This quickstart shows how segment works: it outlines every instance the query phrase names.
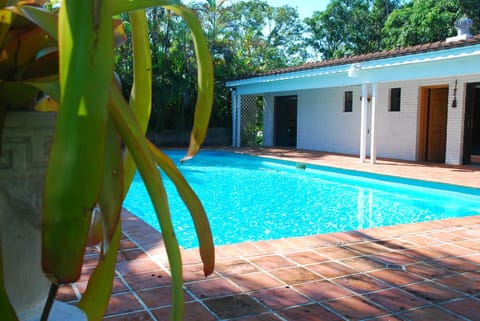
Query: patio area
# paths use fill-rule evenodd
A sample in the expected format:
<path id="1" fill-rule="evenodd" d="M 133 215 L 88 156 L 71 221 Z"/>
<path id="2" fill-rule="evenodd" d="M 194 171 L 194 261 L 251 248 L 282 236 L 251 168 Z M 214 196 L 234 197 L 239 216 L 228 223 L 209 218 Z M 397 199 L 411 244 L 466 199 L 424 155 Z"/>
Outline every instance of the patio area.
<path id="1" fill-rule="evenodd" d="M 216 247 L 216 268 L 214 274 L 205 279 L 197 250 L 183 250 L 186 312 L 184 320 L 199 321 L 232 320 L 246 321 L 373 320 L 478 320 L 480 315 L 480 208 L 478 216 L 362 230 L 269 241 L 252 242 Z M 122 212 L 123 232 L 112 296 L 105 320 L 113 321 L 128 320 L 169 320 L 171 287 L 168 266 L 160 234 L 127 211 Z M 379 159 L 377 164 L 360 163 L 357 157 L 316 152 L 266 148 L 234 150 L 269 157 L 278 157 L 298 162 L 316 164 L 480 188 L 480 167 L 438 165 Z M 98 251 L 92 247 L 87 254 L 81 280 L 75 284 L 61 287 L 58 299 L 75 304 L 79 299 L 98 257 Z"/>

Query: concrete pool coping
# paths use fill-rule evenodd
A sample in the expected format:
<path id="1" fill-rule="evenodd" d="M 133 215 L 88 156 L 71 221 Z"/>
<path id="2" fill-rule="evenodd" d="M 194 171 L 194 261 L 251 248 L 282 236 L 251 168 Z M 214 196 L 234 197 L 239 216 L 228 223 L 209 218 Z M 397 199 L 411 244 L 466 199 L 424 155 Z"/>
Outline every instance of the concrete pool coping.
<path id="1" fill-rule="evenodd" d="M 321 235 L 272 241 L 252 242 L 216 247 L 217 263 L 215 273 L 207 278 L 202 276 L 202 267 L 197 250 L 183 250 L 186 310 L 185 320 L 391 320 L 475 320 L 480 312 L 480 216 L 469 217 Z M 123 235 L 117 262 L 113 292 L 105 320 L 167 320 L 170 309 L 170 280 L 161 235 L 129 212 L 122 211 Z M 480 188 L 480 168 L 382 160 L 375 165 L 359 163 L 358 157 L 295 150 L 258 148 L 229 150 L 310 163 L 439 182 L 456 185 Z M 57 298 L 74 304 L 78 301 L 98 257 L 96 249 L 91 247 L 86 256 L 81 280 L 74 284 L 62 287 Z"/>

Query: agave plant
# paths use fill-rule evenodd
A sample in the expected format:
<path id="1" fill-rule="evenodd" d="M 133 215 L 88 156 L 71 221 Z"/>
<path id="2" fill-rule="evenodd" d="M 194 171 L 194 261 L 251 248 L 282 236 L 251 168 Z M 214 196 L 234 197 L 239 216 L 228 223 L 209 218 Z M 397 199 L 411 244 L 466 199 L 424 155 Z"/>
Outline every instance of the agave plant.
<path id="1" fill-rule="evenodd" d="M 213 70 L 210 55 L 199 23 L 192 11 L 178 1 L 170 0 L 63 0 L 58 14 L 43 8 L 46 0 L 18 1 L 2 0 L 0 4 L 0 43 L 3 57 L 8 57 L 6 64 L 0 58 L 0 116 L 10 109 L 32 108 L 43 94 L 58 104 L 55 132 L 49 158 L 44 190 L 42 222 L 42 268 L 53 285 L 42 318 L 46 320 L 56 291 L 60 285 L 75 282 L 79 277 L 91 228 L 93 208 L 99 208 L 100 218 L 100 236 L 102 254 L 78 306 L 85 311 L 89 320 L 101 320 L 106 309 L 111 291 L 115 265 L 121 231 L 120 211 L 125 194 L 137 168 L 145 183 L 158 217 L 171 269 L 173 302 L 172 319 L 181 321 L 183 313 L 182 265 L 180 251 L 171 221 L 166 193 L 156 164 L 172 179 L 192 215 L 199 240 L 205 275 L 212 273 L 214 266 L 214 251 L 210 228 L 201 202 L 170 159 L 147 140 L 145 134 L 151 108 L 151 61 L 145 8 L 161 6 L 183 17 L 191 29 L 194 41 L 198 66 L 198 96 L 190 146 L 184 159 L 194 157 L 205 137 L 211 110 L 213 95 Z M 115 22 L 120 13 L 129 13 L 133 41 L 134 63 L 134 82 L 129 103 L 125 100 L 115 76 L 113 61 L 115 38 L 121 25 Z M 17 320 L 3 286 L 3 277 L 0 273 L 0 305 L 3 320 Z M 2 264 L 0 254 L 0 272 Z"/>

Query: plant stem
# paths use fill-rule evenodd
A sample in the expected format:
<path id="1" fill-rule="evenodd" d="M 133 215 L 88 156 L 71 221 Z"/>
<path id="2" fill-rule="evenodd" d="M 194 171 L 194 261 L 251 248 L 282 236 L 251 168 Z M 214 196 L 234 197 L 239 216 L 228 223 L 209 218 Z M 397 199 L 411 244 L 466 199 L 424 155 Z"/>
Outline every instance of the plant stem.
<path id="1" fill-rule="evenodd" d="M 50 288 L 46 303 L 45 304 L 40 321 L 47 321 L 52 307 L 54 302 L 55 297 L 59 287 L 59 285 L 57 284 L 52 283 Z"/>

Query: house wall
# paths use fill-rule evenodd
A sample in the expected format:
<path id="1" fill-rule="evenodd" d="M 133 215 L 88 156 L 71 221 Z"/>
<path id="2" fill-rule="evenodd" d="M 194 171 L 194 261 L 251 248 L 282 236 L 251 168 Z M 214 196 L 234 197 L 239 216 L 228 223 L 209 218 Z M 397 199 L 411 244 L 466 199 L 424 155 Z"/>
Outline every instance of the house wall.
<path id="1" fill-rule="evenodd" d="M 358 155 L 360 150 L 361 102 L 361 86 L 350 86 L 348 87 L 313 90 L 299 94 L 298 123 L 298 136 L 297 147 L 301 149 L 320 150 L 330 152 Z M 376 125 L 377 155 L 381 157 L 414 160 L 416 156 L 416 152 L 418 92 L 417 87 L 396 83 L 394 84 L 379 84 L 377 89 L 376 106 Z M 388 112 L 389 88 L 398 87 L 402 88 L 401 112 Z M 344 112 L 344 91 L 353 91 L 353 112 Z M 370 156 L 371 122 L 371 102 L 367 108 L 368 113 L 367 130 L 367 156 Z"/>
<path id="2" fill-rule="evenodd" d="M 359 154 L 360 112 L 360 102 L 359 98 L 361 89 L 358 85 L 353 87 L 320 89 L 316 90 L 303 91 L 298 94 L 298 107 L 297 148 L 304 149 L 351 154 Z M 353 91 L 353 112 L 343 112 L 344 91 L 349 90 Z"/>
<path id="3" fill-rule="evenodd" d="M 376 134 L 377 156 L 382 157 L 409 160 L 417 160 L 418 122 L 421 87 L 447 85 L 449 89 L 447 128 L 446 163 L 451 164 L 461 164 L 463 147 L 464 103 L 466 83 L 480 80 L 477 76 L 463 77 L 408 81 L 378 84 L 376 103 Z M 298 119 L 297 148 L 356 155 L 360 153 L 361 85 L 298 91 Z M 273 96 L 268 99 L 269 104 L 265 111 L 266 117 L 264 123 L 265 146 L 273 145 Z M 389 112 L 389 88 L 401 87 L 401 112 Z M 353 112 L 344 112 L 344 91 L 353 91 Z M 367 157 L 370 153 L 371 105 L 369 102 L 368 112 Z M 457 79 L 457 89 L 456 93 L 457 107 L 452 109 L 452 103 L 454 95 L 455 81 Z"/>
<path id="4" fill-rule="evenodd" d="M 274 133 L 273 135 L 274 129 L 274 96 L 270 95 L 263 96 L 264 105 L 263 122 L 263 146 L 273 146 L 274 142 Z"/>
<path id="5" fill-rule="evenodd" d="M 398 82 L 394 83 L 378 84 L 376 111 L 376 126 L 377 156 L 382 157 L 409 160 L 416 160 L 417 138 L 418 134 L 417 129 L 418 122 L 419 90 L 418 85 L 413 82 Z M 400 112 L 389 111 L 390 91 L 391 88 L 401 88 L 401 95 Z"/>
<path id="6" fill-rule="evenodd" d="M 465 111 L 465 104 L 467 84 L 474 82 L 480 82 L 480 74 L 476 76 L 461 77 L 457 78 L 457 90 L 454 94 L 455 82 L 454 78 L 450 80 L 449 95 L 449 110 L 448 117 L 446 159 L 446 163 L 455 165 L 462 164 L 463 159 L 463 147 Z M 457 101 L 457 108 L 451 108 L 454 95 L 455 94 Z"/>

